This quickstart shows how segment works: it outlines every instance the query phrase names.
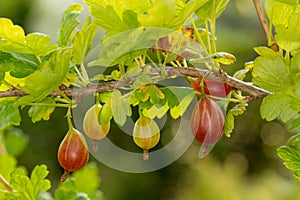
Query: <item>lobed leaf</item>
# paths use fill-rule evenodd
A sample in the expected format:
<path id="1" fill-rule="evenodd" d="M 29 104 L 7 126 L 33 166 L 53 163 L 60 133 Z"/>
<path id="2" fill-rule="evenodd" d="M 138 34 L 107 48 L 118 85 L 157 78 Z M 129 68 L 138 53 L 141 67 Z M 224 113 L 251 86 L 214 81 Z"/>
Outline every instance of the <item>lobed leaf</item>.
<path id="1" fill-rule="evenodd" d="M 30 178 L 26 175 L 25 171 L 21 169 L 17 169 L 11 173 L 11 180 L 10 182 L 11 186 L 15 191 L 16 192 L 7 193 L 6 197 L 8 198 L 6 199 L 14 199 L 31 200 L 35 200 L 38 195 L 42 192 L 49 190 L 51 188 L 51 184 L 49 180 L 45 179 L 49 172 L 46 166 L 44 165 L 39 165 L 34 168 L 31 174 Z"/>
<path id="2" fill-rule="evenodd" d="M 300 151 L 298 148 L 291 146 L 283 146 L 279 148 L 278 147 L 277 152 L 279 157 L 284 160 L 284 165 L 289 169 L 295 171 L 294 174 L 294 175 L 300 182 Z"/>
<path id="3" fill-rule="evenodd" d="M 291 4 L 293 0 L 266 0 L 265 3 L 265 9 L 268 16 L 272 24 L 276 26 L 279 25 L 287 26 L 288 22 L 288 20 L 294 10 L 297 7 Z"/>
<path id="4" fill-rule="evenodd" d="M 210 20 L 214 18 L 218 18 L 225 9 L 227 5 L 229 2 L 229 0 L 208 0 L 201 8 L 196 11 L 196 15 L 201 19 L 207 21 L 205 20 Z"/>
<path id="5" fill-rule="evenodd" d="M 73 39 L 73 50 L 72 61 L 79 64 L 83 63 L 84 60 L 92 45 L 92 42 L 96 33 L 97 33 L 97 29 L 95 25 L 91 23 L 91 19 L 90 16 L 84 25 L 83 24 L 83 29 L 80 31 L 76 32 L 76 33 Z"/>
<path id="6" fill-rule="evenodd" d="M 77 25 L 80 23 L 78 19 L 76 18 L 80 15 L 80 11 L 83 9 L 82 5 L 78 4 L 73 4 L 65 11 L 60 21 L 60 27 L 58 31 L 58 42 L 59 46 L 64 47 L 68 46 L 69 42 L 70 44 L 70 39 L 73 32 Z"/>
<path id="7" fill-rule="evenodd" d="M 114 91 L 112 94 L 111 108 L 114 120 L 118 125 L 122 126 L 125 124 L 127 116 L 131 116 L 132 113 L 130 105 L 128 99 L 121 95 L 121 92 L 117 90 L 114 90 Z"/>
<path id="8" fill-rule="evenodd" d="M 49 120 L 52 113 L 54 112 L 55 108 L 55 100 L 52 98 L 46 98 L 41 101 L 37 102 L 40 104 L 44 104 L 44 106 L 42 105 L 37 105 L 31 106 L 28 112 L 29 118 L 30 116 L 33 123 L 34 123 L 41 120 Z"/>
<path id="9" fill-rule="evenodd" d="M 27 54 L 33 54 L 37 56 L 43 56 L 47 55 L 58 47 L 54 44 L 49 44 L 51 39 L 46 35 L 39 33 L 34 33 L 28 34 L 25 38 L 25 35 L 24 30 L 20 27 L 16 25 L 13 25 L 12 21 L 9 19 L 4 18 L 0 18 L 0 47 L 1 51 L 9 53 L 13 53 L 15 52 Z"/>
<path id="10" fill-rule="evenodd" d="M 263 99 L 263 101 L 261 105 L 260 111 L 262 118 L 267 120 L 268 121 L 274 120 L 275 118 L 279 116 L 281 120 L 281 121 L 286 122 L 293 118 L 299 111 L 293 108 L 292 102 L 293 98 L 290 97 L 283 93 L 275 93 L 277 94 L 273 94 L 269 95 Z"/>
<path id="11" fill-rule="evenodd" d="M 48 61 L 42 64 L 38 70 L 28 76 L 26 80 L 25 85 L 22 89 L 29 95 L 23 97 L 18 100 L 14 105 L 18 106 L 23 105 L 36 101 L 40 101 L 46 97 L 50 93 L 54 90 L 58 89 L 59 85 L 63 82 L 66 75 L 69 70 L 69 62 L 71 54 L 70 49 L 60 49 L 53 53 Z"/>
<path id="12" fill-rule="evenodd" d="M 300 13 L 293 13 L 289 18 L 287 27 L 283 25 L 278 25 L 276 28 L 277 34 L 275 35 L 275 39 L 278 45 L 283 49 L 289 52 L 290 52 L 299 48 L 300 48 Z"/>
<path id="13" fill-rule="evenodd" d="M 20 125 L 21 120 L 21 116 L 18 107 L 13 106 L 15 99 L 5 99 L 5 101 L 0 101 L 0 117 L 1 115 L 0 122 L 0 130 L 5 128 L 9 126 L 10 125 L 16 125 L 16 126 Z"/>
<path id="14" fill-rule="evenodd" d="M 253 83 L 271 92 L 284 91 L 286 91 L 291 84 L 292 84 L 290 80 L 289 81 L 288 70 L 287 72 L 288 67 L 284 59 L 281 57 L 260 56 L 254 60 L 254 63 L 253 72 L 255 75 L 252 80 L 253 80 Z"/>

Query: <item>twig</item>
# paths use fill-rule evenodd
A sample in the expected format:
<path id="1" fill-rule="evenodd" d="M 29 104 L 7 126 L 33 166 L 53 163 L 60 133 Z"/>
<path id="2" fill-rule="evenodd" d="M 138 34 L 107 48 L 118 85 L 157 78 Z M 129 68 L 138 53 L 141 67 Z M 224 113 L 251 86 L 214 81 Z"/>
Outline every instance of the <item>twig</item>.
<path id="1" fill-rule="evenodd" d="M 193 68 L 184 68 L 166 67 L 166 73 L 167 77 L 180 76 L 200 77 L 204 77 L 208 79 L 226 83 L 236 89 L 241 90 L 247 93 L 252 97 L 248 99 L 253 100 L 257 98 L 262 98 L 272 93 L 255 86 L 250 83 L 246 83 L 228 75 L 225 72 L 219 73 L 212 72 L 208 70 L 197 69 Z M 82 97 L 92 94 L 112 90 L 118 88 L 130 86 L 136 79 L 136 77 L 129 77 L 126 82 L 116 81 L 106 82 L 97 84 L 97 83 L 88 84 L 85 88 L 74 88 L 60 87 L 61 91 L 67 96 L 73 97 L 78 103 Z M 14 89 L 9 91 L 0 92 L 0 98 L 9 97 L 14 97 L 18 96 L 19 97 L 28 95 L 27 93 L 18 89 Z M 158 69 L 152 68 L 151 74 L 154 76 L 160 76 Z M 47 96 L 61 96 L 61 92 L 54 91 Z"/>
<path id="2" fill-rule="evenodd" d="M 263 11 L 263 8 L 260 0 L 253 0 L 254 5 L 259 19 L 261 25 L 264 32 L 265 36 L 267 40 L 268 41 L 269 41 L 270 35 L 268 23 L 265 15 Z M 276 43 L 275 42 L 273 35 L 271 35 L 272 45 Z"/>
<path id="3" fill-rule="evenodd" d="M 0 182 L 6 187 L 8 191 L 13 192 L 13 190 L 6 179 L 0 174 Z"/>

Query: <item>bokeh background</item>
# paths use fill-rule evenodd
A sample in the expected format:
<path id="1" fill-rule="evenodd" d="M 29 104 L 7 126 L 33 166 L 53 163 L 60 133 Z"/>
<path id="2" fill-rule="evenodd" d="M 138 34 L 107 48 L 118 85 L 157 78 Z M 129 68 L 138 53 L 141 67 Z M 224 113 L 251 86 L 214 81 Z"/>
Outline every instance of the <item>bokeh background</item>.
<path id="1" fill-rule="evenodd" d="M 139 174 L 125 173 L 114 170 L 91 158 L 98 165 L 101 178 L 101 189 L 108 200 L 154 200 L 158 199 L 165 200 L 216 200 L 246 200 L 250 199 L 271 200 L 295 200 L 300 199 L 300 184 L 292 177 L 292 173 L 284 168 L 281 160 L 277 157 L 276 150 L 280 145 L 284 145 L 292 133 L 289 133 L 284 124 L 275 121 L 267 123 L 260 118 L 259 111 L 260 99 L 251 102 L 245 114 L 236 118 L 236 125 L 231 138 L 223 137 L 207 158 L 201 160 L 197 158 L 199 145 L 196 141 L 181 158 L 169 166 L 154 172 Z M 233 74 L 237 69 L 243 68 L 244 63 L 253 60 L 256 55 L 252 48 L 266 43 L 251 1 L 247 0 L 231 0 L 226 10 L 218 20 L 217 39 L 218 50 L 233 53 L 237 58 L 237 62 L 225 69 L 229 74 Z M 56 159 L 58 146 L 67 131 L 64 109 L 56 109 L 50 121 L 44 122 L 32 123 L 27 114 L 28 109 L 24 108 L 22 112 L 23 120 L 21 126 L 22 130 L 29 136 L 30 140 L 28 147 L 18 158 L 19 164 L 32 170 L 35 165 L 45 163 L 51 172 L 48 177 L 53 183 L 52 192 L 54 191 L 62 171 Z M 22 26 L 28 32 L 41 32 L 50 35 L 54 43 L 56 39 L 56 33 L 61 15 L 67 7 L 73 3 L 79 3 L 84 4 L 82 0 L 0 0 L 0 17 L 7 17 L 12 19 L 14 23 Z M 115 125 L 112 129 L 111 138 L 122 133 Z M 88 15 L 88 7 L 83 11 L 82 20 Z M 167 132 L 167 127 L 162 133 Z"/>

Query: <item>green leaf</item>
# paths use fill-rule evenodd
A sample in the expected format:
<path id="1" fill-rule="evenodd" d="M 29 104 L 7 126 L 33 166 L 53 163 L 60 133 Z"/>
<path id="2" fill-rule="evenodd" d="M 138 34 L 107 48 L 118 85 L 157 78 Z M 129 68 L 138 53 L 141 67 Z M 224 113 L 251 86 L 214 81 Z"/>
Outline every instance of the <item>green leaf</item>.
<path id="1" fill-rule="evenodd" d="M 182 2 L 178 4 L 178 0 L 176 2 L 176 16 L 172 22 L 173 26 L 176 27 L 180 27 L 189 17 L 203 6 L 209 0 L 203 0 L 189 1 L 186 5 L 183 0 Z M 181 4 L 181 6 L 178 5 Z"/>
<path id="2" fill-rule="evenodd" d="M 18 100 L 14 105 L 25 105 L 31 102 L 40 101 L 46 97 L 50 93 L 54 90 L 58 89 L 59 85 L 63 82 L 66 75 L 69 70 L 69 63 L 71 52 L 69 49 L 61 49 L 53 53 L 50 58 L 47 62 L 43 63 L 41 67 L 33 73 L 27 77 L 25 86 L 22 88 L 25 92 L 29 94 L 29 95 L 23 97 Z"/>
<path id="3" fill-rule="evenodd" d="M 294 55 L 291 60 L 290 65 L 290 72 L 293 76 L 294 75 L 300 72 L 300 53 L 298 53 Z"/>
<path id="4" fill-rule="evenodd" d="M 292 102 L 293 98 L 290 97 L 283 93 L 275 93 L 277 94 L 273 94 L 269 95 L 263 99 L 263 101 L 261 105 L 260 111 L 262 118 L 268 120 L 266 121 L 270 121 L 274 119 L 279 116 L 281 120 L 281 121 L 286 122 L 293 118 L 298 112 L 298 111 L 293 108 Z"/>
<path id="5" fill-rule="evenodd" d="M 290 17 L 292 13 L 295 9 L 296 7 L 283 1 L 275 0 L 266 0 L 265 5 L 265 9 L 268 16 L 272 24 L 276 26 L 279 25 L 287 26 L 289 17 Z M 293 0 L 285 0 L 289 2 L 295 1 Z"/>
<path id="6" fill-rule="evenodd" d="M 177 96 L 175 95 L 178 94 L 179 94 L 179 90 L 181 90 L 184 88 L 177 88 L 173 87 L 170 89 L 167 87 L 161 89 L 165 96 L 166 102 L 167 100 L 168 106 L 169 108 L 173 108 L 179 104 L 179 101 Z"/>
<path id="7" fill-rule="evenodd" d="M 246 111 L 246 107 L 249 105 L 245 102 L 240 102 L 240 103 L 236 105 L 228 111 L 225 118 L 224 131 L 224 135 L 228 137 L 232 136 L 231 135 L 231 133 L 234 128 L 234 117 L 241 115 Z"/>
<path id="8" fill-rule="evenodd" d="M 25 35 L 25 33 L 21 26 L 15 25 L 13 23 L 10 19 L 4 18 L 0 18 L 0 38 L 4 39 L 2 40 L 10 41 L 13 43 L 24 43 Z"/>
<path id="9" fill-rule="evenodd" d="M 277 35 L 276 33 L 275 38 L 275 39 L 278 45 L 283 49 L 290 52 L 299 48 L 300 48 L 300 13 L 293 13 L 289 18 L 287 27 L 283 25 L 278 25 L 276 28 Z"/>
<path id="10" fill-rule="evenodd" d="M 142 111 L 144 116 L 150 118 L 150 119 L 154 119 L 156 117 L 160 119 L 161 118 L 166 114 L 169 109 L 169 107 L 167 103 L 163 106 L 158 104 L 157 105 L 153 105 L 150 109 L 143 109 L 143 111 Z"/>
<path id="11" fill-rule="evenodd" d="M 190 93 L 186 96 L 180 101 L 179 105 L 175 106 L 174 108 L 170 109 L 170 114 L 173 119 L 176 119 L 183 115 L 183 114 L 187 108 L 188 107 L 195 96 L 194 92 Z"/>
<path id="12" fill-rule="evenodd" d="M 175 29 L 178 28 L 173 26 L 172 22 L 176 15 L 176 10 L 175 1 L 173 0 L 159 0 L 161 1 L 157 1 L 150 6 L 152 7 L 148 8 L 148 9 L 144 15 L 140 15 L 138 19 L 144 27 L 158 27 Z"/>
<path id="13" fill-rule="evenodd" d="M 300 4 L 299 0 L 276 0 L 280 2 L 281 2 L 294 6 L 300 5 Z"/>
<path id="14" fill-rule="evenodd" d="M 75 184 L 74 179 L 67 179 L 65 182 L 61 183 L 60 184 L 58 188 L 55 192 L 55 200 L 67 200 L 65 199 L 72 200 L 76 200 L 77 193 L 75 188 L 76 188 Z"/>
<path id="15" fill-rule="evenodd" d="M 114 119 L 114 120 L 118 125 L 122 126 L 125 124 L 127 116 L 131 116 L 132 112 L 131 113 L 131 108 L 128 99 L 121 95 L 121 92 L 117 90 L 114 90 L 114 91 L 112 94 L 111 108 Z"/>
<path id="16" fill-rule="evenodd" d="M 288 146 L 283 146 L 279 148 L 278 147 L 277 152 L 279 157 L 284 160 L 284 165 L 289 169 L 295 171 L 294 174 L 294 175 L 300 182 L 300 150 L 297 148 L 292 146 L 286 147 Z"/>
<path id="17" fill-rule="evenodd" d="M 48 36 L 44 34 L 40 33 L 30 33 L 32 34 L 28 34 L 25 38 L 25 43 L 27 47 L 31 50 L 31 53 L 37 55 L 42 56 L 46 56 L 57 48 L 57 45 L 53 44 L 49 44 L 51 40 L 52 39 Z"/>
<path id="18" fill-rule="evenodd" d="M 92 42 L 96 33 L 97 33 L 97 29 L 95 25 L 91 23 L 91 18 L 89 17 L 83 27 L 83 30 L 76 32 L 76 33 L 73 39 L 73 49 L 72 62 L 80 64 L 83 63 L 84 60 L 92 45 Z"/>
<path id="19" fill-rule="evenodd" d="M 30 108 L 28 112 L 29 118 L 30 116 L 33 123 L 34 123 L 41 120 L 46 120 L 46 121 L 50 119 L 51 115 L 55 109 L 55 100 L 52 98 L 46 98 L 41 101 L 39 101 L 37 105 L 35 105 L 30 107 Z M 42 104 L 40 105 L 38 105 L 38 104 Z"/>
<path id="20" fill-rule="evenodd" d="M 5 146 L 7 153 L 16 157 L 20 155 L 25 149 L 27 146 L 29 142 L 29 139 L 27 135 L 23 133 L 24 132 L 20 129 L 14 128 L 10 128 L 6 133 L 4 139 Z"/>
<path id="21" fill-rule="evenodd" d="M 24 31 L 21 27 L 14 25 L 13 24 L 11 20 L 4 18 L 0 18 L 0 47 L 1 51 L 9 53 L 16 52 L 28 54 L 34 54 L 38 56 L 43 56 L 47 55 L 52 51 L 57 48 L 57 46 L 53 44 L 49 44 L 50 40 L 49 36 L 39 33 L 34 33 L 28 34 L 25 38 L 25 34 Z"/>
<path id="22" fill-rule="evenodd" d="M 231 135 L 231 133 L 234 128 L 234 117 L 232 112 L 230 110 L 226 115 L 225 119 L 224 130 L 223 132 L 225 136 L 230 137 Z"/>
<path id="23" fill-rule="evenodd" d="M 55 200 L 67 200 L 65 199 L 72 200 L 86 199 L 95 200 L 99 200 L 103 199 L 103 195 L 101 191 L 98 188 L 100 184 L 100 179 L 99 179 L 97 166 L 93 163 L 88 163 L 85 167 L 80 170 L 73 173 L 71 178 L 67 179 L 65 182 L 61 183 L 55 193 Z"/>
<path id="24" fill-rule="evenodd" d="M 144 53 L 145 51 L 153 46 L 159 38 L 163 37 L 170 33 L 175 31 L 169 29 L 153 28 L 138 28 L 129 30 L 105 39 L 101 44 L 102 48 L 99 54 L 99 59 L 88 64 L 91 66 L 113 66 L 118 63 L 132 60 L 136 57 Z"/>
<path id="25" fill-rule="evenodd" d="M 106 124 L 111 120 L 113 116 L 112 109 L 111 100 L 110 102 L 106 102 L 101 108 L 98 115 L 98 120 L 99 124 Z"/>
<path id="26" fill-rule="evenodd" d="M 70 45 L 70 39 L 73 32 L 76 26 L 80 23 L 78 19 L 76 18 L 80 15 L 80 11 L 83 9 L 82 5 L 78 4 L 73 4 L 64 12 L 63 16 L 60 21 L 60 27 L 58 31 L 58 42 L 59 46 L 64 47 L 68 46 L 69 43 Z"/>
<path id="27" fill-rule="evenodd" d="M 297 148 L 300 148 L 300 133 L 299 133 L 295 135 L 290 138 L 289 137 L 288 144 L 289 146 L 293 146 Z"/>
<path id="28" fill-rule="evenodd" d="M 4 128 L 9 126 L 10 125 L 14 125 L 19 126 L 21 121 L 21 118 L 20 113 L 18 107 L 13 106 L 15 100 L 7 100 L 3 101 L 0 101 L 0 117 L 1 115 L 0 122 L 0 129 L 4 129 Z"/>
<path id="29" fill-rule="evenodd" d="M 0 155 L 0 173 L 9 183 L 10 181 L 10 175 L 15 169 L 17 165 L 17 160 L 11 155 L 5 154 L 7 155 L 2 154 L 4 155 Z M 0 183 L 0 188 L 4 189 L 5 187 L 1 184 Z M 1 190 L 0 192 L 1 194 Z"/>
<path id="30" fill-rule="evenodd" d="M 11 183 L 10 181 L 11 187 L 17 192 L 13 192 L 9 194 L 9 198 L 15 197 L 16 199 L 29 200 L 35 200 L 35 199 L 40 193 L 48 190 L 51 188 L 51 184 L 49 180 L 45 179 L 49 172 L 46 166 L 44 165 L 39 165 L 34 168 L 31 175 L 30 180 L 29 178 L 24 172 L 24 171 L 20 169 L 16 169 L 11 175 Z"/>
<path id="31" fill-rule="evenodd" d="M 100 178 L 98 172 L 97 165 L 94 163 L 88 163 L 85 167 L 78 171 L 74 172 L 73 177 L 75 179 L 76 191 L 85 193 L 91 196 L 97 191 L 100 185 Z"/>
<path id="32" fill-rule="evenodd" d="M 139 23 L 137 20 L 137 16 L 135 12 L 131 10 L 123 10 L 120 15 L 116 12 L 118 12 L 116 8 L 110 5 L 102 6 L 93 6 L 92 4 L 91 9 L 91 14 L 94 16 L 95 20 L 95 24 L 106 31 L 107 35 L 111 36 L 115 34 L 120 33 L 127 30 L 133 29 L 139 27 Z"/>
<path id="33" fill-rule="evenodd" d="M 14 56 L 8 53 L 0 52 L 0 71 L 5 72 L 10 71 L 10 75 L 17 78 L 22 78 L 27 76 L 35 71 L 38 65 L 34 63 L 25 61 L 24 60 L 20 60 L 21 54 L 18 58 L 17 54 L 13 54 Z"/>
<path id="34" fill-rule="evenodd" d="M 210 20 L 214 18 L 218 18 L 225 9 L 227 5 L 229 2 L 229 0 L 209 0 L 208 2 L 204 4 L 201 8 L 196 11 L 196 15 L 201 19 L 207 21 L 205 20 Z"/>
<path id="35" fill-rule="evenodd" d="M 300 132 L 300 115 L 298 114 L 294 116 L 293 119 L 290 120 L 287 124 L 288 129 L 293 132 Z"/>
<path id="36" fill-rule="evenodd" d="M 254 65 L 253 72 L 255 75 L 252 80 L 253 80 L 253 83 L 271 92 L 282 91 L 286 91 L 287 89 L 290 85 L 291 84 L 289 78 L 287 69 L 288 67 L 285 62 L 285 60 L 281 57 L 260 56 L 254 60 Z"/>

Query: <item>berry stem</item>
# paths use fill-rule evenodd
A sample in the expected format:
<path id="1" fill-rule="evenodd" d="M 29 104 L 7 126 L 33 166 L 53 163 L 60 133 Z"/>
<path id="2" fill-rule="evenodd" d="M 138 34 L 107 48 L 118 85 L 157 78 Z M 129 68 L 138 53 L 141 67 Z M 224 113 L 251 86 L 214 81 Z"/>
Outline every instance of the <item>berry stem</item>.
<path id="1" fill-rule="evenodd" d="M 148 149 L 144 149 L 143 152 L 143 160 L 148 160 L 149 158 L 149 156 Z"/>
<path id="2" fill-rule="evenodd" d="M 98 140 L 93 140 L 93 151 L 96 152 L 97 152 L 98 148 Z"/>
<path id="3" fill-rule="evenodd" d="M 60 181 L 63 182 L 65 181 L 70 173 L 70 171 L 65 170 L 63 175 L 61 176 Z"/>

